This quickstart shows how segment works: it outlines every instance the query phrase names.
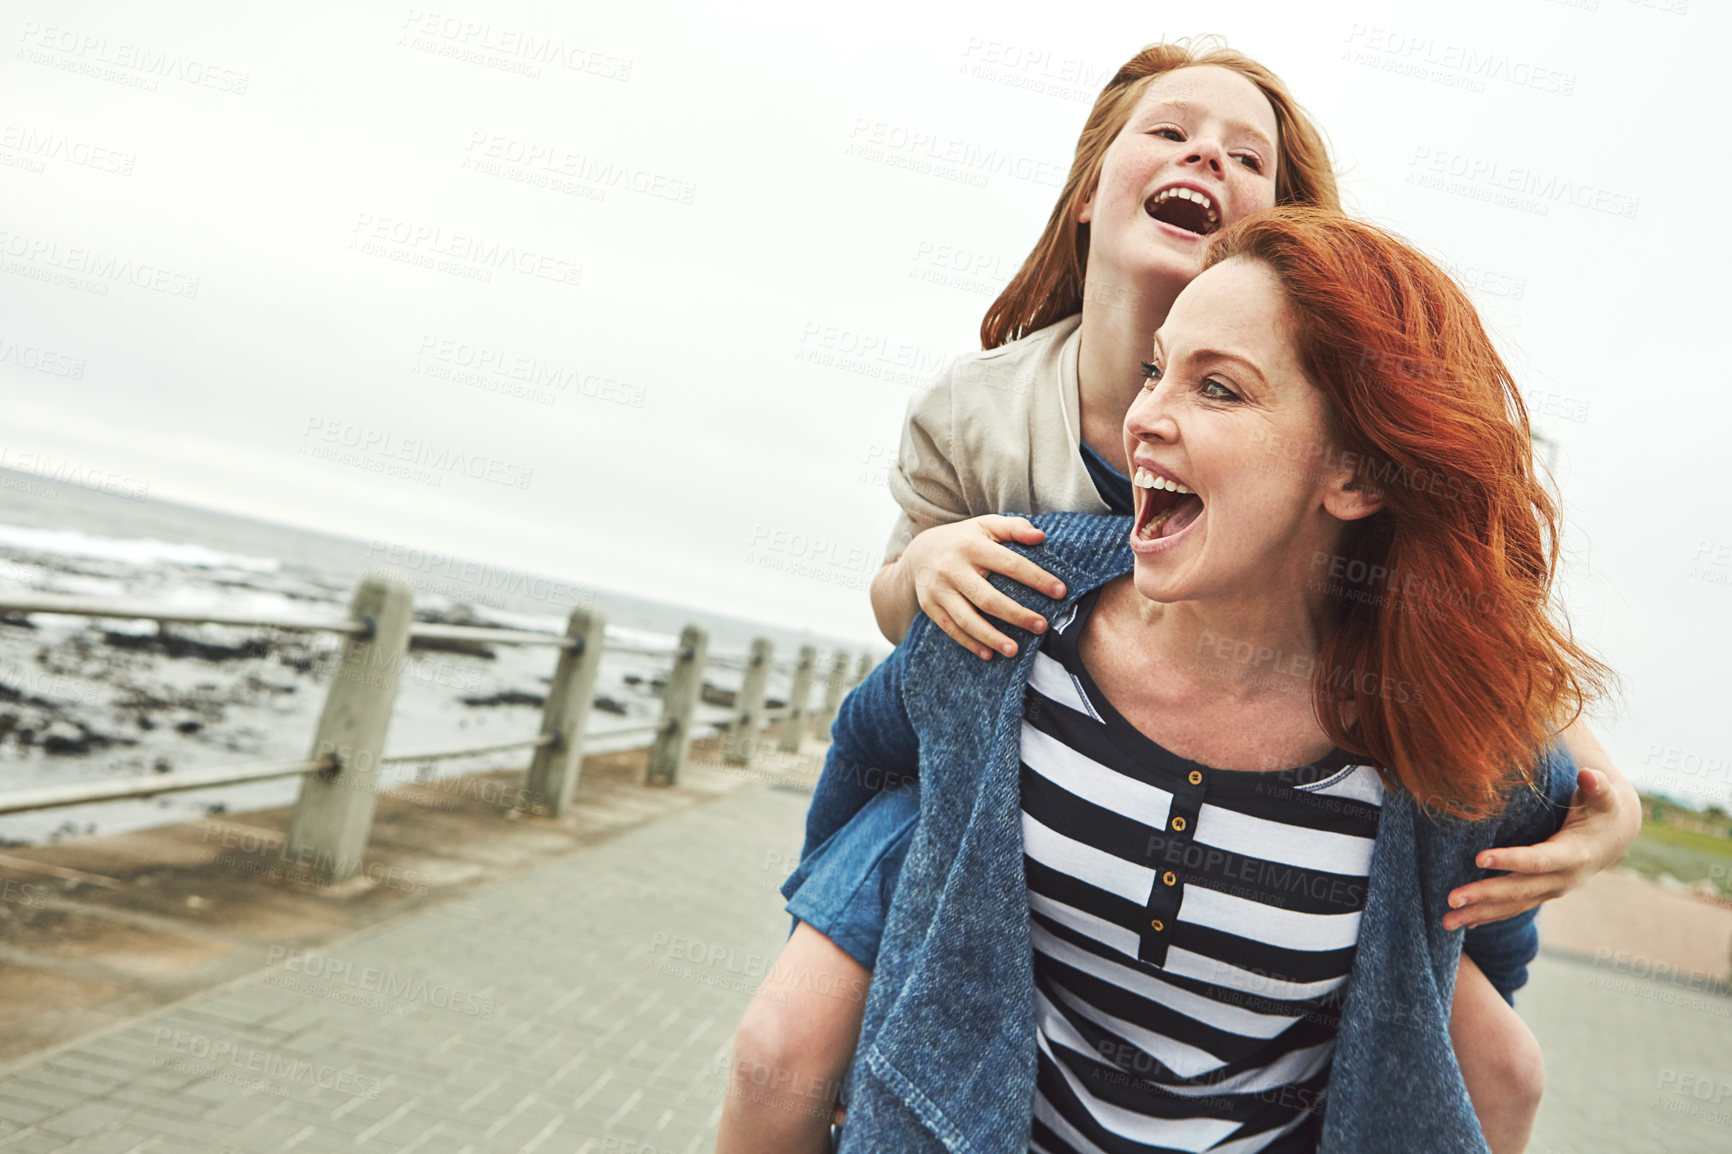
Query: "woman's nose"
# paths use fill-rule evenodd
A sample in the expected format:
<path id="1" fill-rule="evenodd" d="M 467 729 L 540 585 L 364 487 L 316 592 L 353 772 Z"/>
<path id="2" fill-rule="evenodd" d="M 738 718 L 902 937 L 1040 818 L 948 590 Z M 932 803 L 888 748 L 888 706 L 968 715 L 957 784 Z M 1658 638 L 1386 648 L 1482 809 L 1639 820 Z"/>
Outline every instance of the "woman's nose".
<path id="1" fill-rule="evenodd" d="M 1165 389 L 1158 384 L 1138 394 L 1126 414 L 1124 428 L 1129 437 L 1138 441 L 1174 440 L 1177 430 Z"/>

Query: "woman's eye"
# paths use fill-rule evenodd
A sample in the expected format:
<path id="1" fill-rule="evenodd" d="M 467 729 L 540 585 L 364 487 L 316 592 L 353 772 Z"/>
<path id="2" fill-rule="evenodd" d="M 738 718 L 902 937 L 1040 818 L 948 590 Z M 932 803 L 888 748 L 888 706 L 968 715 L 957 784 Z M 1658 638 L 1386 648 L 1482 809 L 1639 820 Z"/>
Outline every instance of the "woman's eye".
<path id="1" fill-rule="evenodd" d="M 1141 362 L 1142 374 L 1146 382 L 1144 388 L 1150 387 L 1161 380 L 1162 374 L 1160 368 L 1152 362 Z"/>
<path id="2" fill-rule="evenodd" d="M 1183 142 L 1183 134 L 1178 129 L 1171 127 L 1163 127 L 1154 130 L 1154 135 L 1159 135 L 1176 142 Z"/>
<path id="3" fill-rule="evenodd" d="M 1205 396 L 1219 400 L 1236 400 L 1240 399 L 1236 393 L 1216 378 L 1205 378 L 1202 384 L 1202 390 Z"/>

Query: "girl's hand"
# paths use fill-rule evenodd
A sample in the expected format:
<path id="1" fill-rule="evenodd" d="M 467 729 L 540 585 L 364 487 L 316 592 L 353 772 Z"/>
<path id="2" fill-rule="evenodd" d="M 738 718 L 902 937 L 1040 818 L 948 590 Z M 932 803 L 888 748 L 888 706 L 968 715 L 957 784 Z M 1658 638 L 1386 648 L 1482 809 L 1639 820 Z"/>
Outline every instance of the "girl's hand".
<path id="1" fill-rule="evenodd" d="M 942 631 L 982 659 L 991 659 L 994 650 L 1014 657 L 1018 646 L 981 616 L 982 611 L 1036 633 L 1047 626 L 1044 618 L 990 586 L 985 575 L 997 572 L 1056 598 L 1064 596 L 1064 585 L 1027 558 L 1012 552 L 999 542 L 1010 540 L 1032 546 L 1044 540 L 1044 533 L 1026 518 L 989 514 L 927 529 L 914 536 L 899 561 L 920 607 Z"/>
<path id="2" fill-rule="evenodd" d="M 1481 880 L 1454 889 L 1448 897 L 1452 908 L 1442 921 L 1443 928 L 1471 927 L 1508 918 L 1573 889 L 1591 875 L 1615 863 L 1622 856 L 1639 828 L 1639 811 L 1631 821 L 1631 803 L 1603 771 L 1581 767 L 1567 820 L 1555 835 L 1539 845 L 1524 847 L 1500 847 L 1480 852 L 1475 863 L 1482 868 L 1511 871 L 1507 876 Z"/>

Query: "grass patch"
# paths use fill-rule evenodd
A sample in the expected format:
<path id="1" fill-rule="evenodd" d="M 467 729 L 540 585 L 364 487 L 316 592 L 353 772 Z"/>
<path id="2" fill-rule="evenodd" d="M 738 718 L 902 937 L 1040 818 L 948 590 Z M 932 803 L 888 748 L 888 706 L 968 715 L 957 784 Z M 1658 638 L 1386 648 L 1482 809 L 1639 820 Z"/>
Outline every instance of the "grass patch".
<path id="1" fill-rule="evenodd" d="M 1642 829 L 1620 863 L 1647 877 L 1657 879 L 1663 872 L 1687 883 L 1711 879 L 1721 896 L 1732 897 L 1732 839 L 1645 821 Z"/>

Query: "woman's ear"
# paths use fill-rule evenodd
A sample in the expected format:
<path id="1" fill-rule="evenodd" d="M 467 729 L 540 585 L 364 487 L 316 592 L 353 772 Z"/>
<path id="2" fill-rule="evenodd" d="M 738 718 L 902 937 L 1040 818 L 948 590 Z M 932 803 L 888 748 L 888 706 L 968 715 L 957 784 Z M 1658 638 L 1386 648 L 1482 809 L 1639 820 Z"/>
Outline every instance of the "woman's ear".
<path id="1" fill-rule="evenodd" d="M 1380 510 L 1385 503 L 1382 491 L 1362 481 L 1356 472 L 1344 469 L 1336 471 L 1329 481 L 1324 497 L 1324 508 L 1338 520 L 1349 521 L 1364 518 Z"/>

